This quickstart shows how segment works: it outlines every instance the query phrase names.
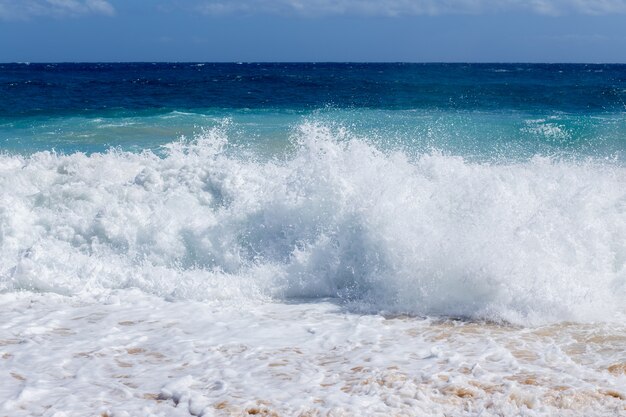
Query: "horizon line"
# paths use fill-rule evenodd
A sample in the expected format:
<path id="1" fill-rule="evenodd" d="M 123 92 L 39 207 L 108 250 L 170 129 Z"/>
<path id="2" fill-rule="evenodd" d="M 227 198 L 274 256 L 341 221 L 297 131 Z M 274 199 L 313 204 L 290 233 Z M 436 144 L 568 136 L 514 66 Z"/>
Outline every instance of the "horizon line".
<path id="1" fill-rule="evenodd" d="M 0 65 L 15 64 L 21 65 L 60 64 L 234 64 L 238 65 L 257 64 L 417 64 L 424 65 L 433 64 L 437 65 L 446 64 L 459 64 L 463 65 L 472 64 L 503 65 L 626 65 L 626 62 L 595 62 L 573 61 L 552 62 L 532 61 L 338 61 L 334 60 L 308 61 L 232 61 L 207 61 L 185 60 L 175 60 L 169 61 L 165 60 L 129 61 L 93 61 L 89 60 L 83 61 L 0 61 Z"/>

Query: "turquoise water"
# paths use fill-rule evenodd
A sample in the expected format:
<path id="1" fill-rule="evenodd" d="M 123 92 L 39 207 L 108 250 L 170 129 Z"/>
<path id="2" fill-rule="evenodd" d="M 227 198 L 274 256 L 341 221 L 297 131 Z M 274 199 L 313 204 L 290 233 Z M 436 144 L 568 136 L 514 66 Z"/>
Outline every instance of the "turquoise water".
<path id="1" fill-rule="evenodd" d="M 150 149 L 158 153 L 161 146 L 183 138 L 192 139 L 204 130 L 219 126 L 227 126 L 230 142 L 263 152 L 278 152 L 289 144 L 297 127 L 303 123 L 314 122 L 345 129 L 382 147 L 403 148 L 411 153 L 437 150 L 471 159 L 504 159 L 527 158 L 535 155 L 577 157 L 624 158 L 626 130 L 626 117 L 620 113 L 596 114 L 570 114 L 557 112 L 531 113 L 515 111 L 501 112 L 468 111 L 354 109 L 325 108 L 316 111 L 263 109 L 253 110 L 233 110 L 173 111 L 168 113 L 110 117 L 103 116 L 89 117 L 74 115 L 64 117 L 54 116 L 27 117 L 3 122 L 0 126 L 0 136 L 3 149 L 10 152 L 27 153 L 53 149 L 61 153 L 82 152 L 103 152 L 112 147 L 134 152 Z"/>

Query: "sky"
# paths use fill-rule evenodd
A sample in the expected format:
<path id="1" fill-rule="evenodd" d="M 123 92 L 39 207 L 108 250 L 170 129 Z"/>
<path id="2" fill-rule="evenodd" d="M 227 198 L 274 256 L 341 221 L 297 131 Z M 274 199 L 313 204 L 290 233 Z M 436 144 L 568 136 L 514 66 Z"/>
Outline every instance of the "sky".
<path id="1" fill-rule="evenodd" d="M 406 62 L 595 62 L 626 63 L 626 0 L 0 0 L 0 62 L 41 62 L 182 61 L 205 62 L 297 61 Z"/>

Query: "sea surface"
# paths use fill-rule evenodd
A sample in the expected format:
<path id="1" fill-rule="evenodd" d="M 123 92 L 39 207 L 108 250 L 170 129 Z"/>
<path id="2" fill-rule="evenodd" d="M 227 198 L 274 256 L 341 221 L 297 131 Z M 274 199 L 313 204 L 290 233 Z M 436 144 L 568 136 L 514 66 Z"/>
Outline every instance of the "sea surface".
<path id="1" fill-rule="evenodd" d="M 282 415 L 287 416 L 445 416 L 623 416 L 626 409 L 626 65 L 493 64 L 175 63 L 14 64 L 0 64 L 0 370 L 10 382 L 0 385 L 0 416 L 142 416 Z"/>

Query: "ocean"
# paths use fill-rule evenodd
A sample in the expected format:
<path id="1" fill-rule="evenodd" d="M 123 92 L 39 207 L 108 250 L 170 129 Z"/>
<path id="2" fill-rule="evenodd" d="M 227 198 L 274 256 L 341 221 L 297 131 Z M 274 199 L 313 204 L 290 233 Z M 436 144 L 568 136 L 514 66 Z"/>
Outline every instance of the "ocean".
<path id="1" fill-rule="evenodd" d="M 0 416 L 238 416 L 242 415 L 291 416 L 626 416 L 626 65 L 495 64 L 171 63 L 31 64 L 0 64 L 0 368 L 8 381 L 0 385 Z"/>

